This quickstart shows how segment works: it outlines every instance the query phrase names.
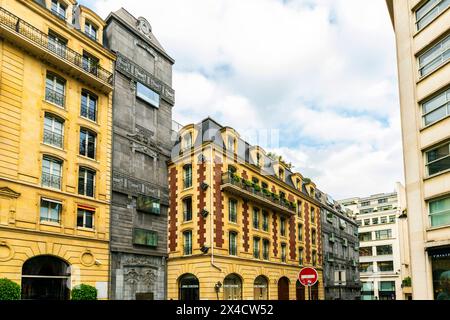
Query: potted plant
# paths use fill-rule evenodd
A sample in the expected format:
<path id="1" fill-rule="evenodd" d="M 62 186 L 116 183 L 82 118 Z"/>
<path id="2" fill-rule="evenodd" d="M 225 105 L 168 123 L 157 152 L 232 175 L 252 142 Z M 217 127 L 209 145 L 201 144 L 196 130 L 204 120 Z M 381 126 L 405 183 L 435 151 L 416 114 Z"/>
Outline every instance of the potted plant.
<path id="1" fill-rule="evenodd" d="M 250 181 L 246 179 L 243 179 L 244 184 L 247 188 L 248 189 L 252 188 L 253 187 L 253 183 Z"/>
<path id="2" fill-rule="evenodd" d="M 254 182 L 253 187 L 256 192 L 260 192 L 261 191 L 261 187 L 257 184 L 255 183 Z"/>
<path id="3" fill-rule="evenodd" d="M 237 183 L 241 182 L 240 181 L 240 177 L 235 173 L 233 173 L 232 176 L 233 181 Z"/>
<path id="4" fill-rule="evenodd" d="M 0 301 L 3 300 L 20 300 L 21 298 L 21 287 L 16 283 L 8 279 L 4 278 L 0 280 Z"/>

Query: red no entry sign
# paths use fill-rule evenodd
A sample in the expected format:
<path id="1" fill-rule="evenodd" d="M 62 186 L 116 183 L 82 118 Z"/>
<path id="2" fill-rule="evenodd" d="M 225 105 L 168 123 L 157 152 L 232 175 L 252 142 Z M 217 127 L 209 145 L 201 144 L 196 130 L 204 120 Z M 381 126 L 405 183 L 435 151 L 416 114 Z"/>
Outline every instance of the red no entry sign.
<path id="1" fill-rule="evenodd" d="M 318 280 L 318 275 L 317 271 L 313 268 L 311 268 L 307 267 L 302 269 L 299 274 L 299 279 L 300 283 L 304 286 L 314 286 Z"/>

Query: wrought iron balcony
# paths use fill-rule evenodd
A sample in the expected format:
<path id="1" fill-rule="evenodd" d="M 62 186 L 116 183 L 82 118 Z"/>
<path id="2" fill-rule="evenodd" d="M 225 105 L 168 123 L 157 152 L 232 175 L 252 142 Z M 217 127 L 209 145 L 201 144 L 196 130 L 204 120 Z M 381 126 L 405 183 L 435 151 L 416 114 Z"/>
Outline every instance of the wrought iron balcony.
<path id="1" fill-rule="evenodd" d="M 44 143 L 61 148 L 63 148 L 63 136 L 60 134 L 53 132 L 49 130 L 44 130 Z"/>
<path id="2" fill-rule="evenodd" d="M 64 108 L 65 104 L 65 95 L 52 89 L 48 88 L 46 88 L 46 93 L 45 100 L 52 103 Z"/>
<path id="3" fill-rule="evenodd" d="M 65 70 L 68 74 L 76 76 L 100 90 L 107 93 L 111 92 L 113 88 L 113 74 L 97 64 L 94 68 L 86 68 L 84 61 L 83 56 L 70 48 L 60 44 L 56 45 L 55 40 L 51 38 L 46 34 L 2 7 L 0 7 L 0 36 L 32 53 L 38 57 Z"/>
<path id="4" fill-rule="evenodd" d="M 43 172 L 42 175 L 42 185 L 46 187 L 57 189 L 61 189 L 61 180 L 62 180 L 61 176 L 47 173 Z"/>
<path id="5" fill-rule="evenodd" d="M 264 207 L 270 208 L 274 211 L 281 212 L 291 215 L 296 214 L 296 208 L 290 205 L 286 200 L 274 198 L 271 194 L 260 191 L 256 188 L 252 186 L 246 184 L 240 179 L 235 179 L 232 173 L 228 172 L 222 175 L 222 182 L 221 189 L 237 196 L 242 197 L 257 203 Z"/>

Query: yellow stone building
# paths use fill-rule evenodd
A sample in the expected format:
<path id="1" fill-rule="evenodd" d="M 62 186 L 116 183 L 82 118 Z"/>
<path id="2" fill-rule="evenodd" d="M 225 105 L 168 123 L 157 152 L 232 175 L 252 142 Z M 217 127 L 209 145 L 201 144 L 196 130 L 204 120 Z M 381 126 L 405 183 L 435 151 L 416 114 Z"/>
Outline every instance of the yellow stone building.
<path id="1" fill-rule="evenodd" d="M 223 127 L 208 117 L 197 125 L 187 125 L 181 129 L 179 141 L 175 144 L 169 166 L 169 187 L 170 197 L 169 222 L 168 298 L 186 300 L 247 300 L 251 299 L 262 300 L 300 300 L 309 299 L 308 291 L 297 282 L 299 271 L 306 266 L 316 267 L 320 279 L 311 292 L 311 299 L 323 299 L 320 211 L 320 205 L 315 198 L 315 184 L 300 174 L 292 172 L 284 162 L 272 160 L 261 147 L 248 145 L 233 128 Z"/>
<path id="2" fill-rule="evenodd" d="M 107 286 L 109 274 L 109 215 L 110 195 L 112 104 L 113 77 L 112 73 L 115 56 L 102 45 L 104 21 L 89 9 L 77 5 L 75 0 L 2 0 L 0 4 L 0 278 L 6 277 L 22 285 L 23 299 L 36 298 L 68 299 L 71 288 L 81 283 L 97 286 L 99 298 L 107 298 Z"/>

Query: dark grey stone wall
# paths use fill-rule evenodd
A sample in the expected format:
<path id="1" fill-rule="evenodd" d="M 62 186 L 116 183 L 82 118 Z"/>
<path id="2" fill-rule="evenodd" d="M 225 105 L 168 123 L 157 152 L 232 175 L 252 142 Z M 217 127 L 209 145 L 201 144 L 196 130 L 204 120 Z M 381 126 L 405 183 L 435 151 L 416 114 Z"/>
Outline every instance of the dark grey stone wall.
<path id="1" fill-rule="evenodd" d="M 171 142 L 172 109 L 174 102 L 174 93 L 171 87 L 173 62 L 150 31 L 149 24 L 142 18 L 136 19 L 123 8 L 108 16 L 105 31 L 105 42 L 109 49 L 117 53 L 120 58 L 116 63 L 115 78 L 115 88 L 113 104 L 113 168 L 111 222 L 111 271 L 110 298 L 127 300 L 140 299 L 166 299 L 167 224 L 168 194 L 167 162 L 170 156 Z M 136 209 L 136 203 L 139 196 L 150 196 L 160 200 L 161 214 L 142 213 Z M 137 82 L 144 84 L 160 95 L 160 105 L 158 109 L 136 97 Z M 133 244 L 133 233 L 136 228 L 157 232 L 158 243 L 156 247 Z"/>

